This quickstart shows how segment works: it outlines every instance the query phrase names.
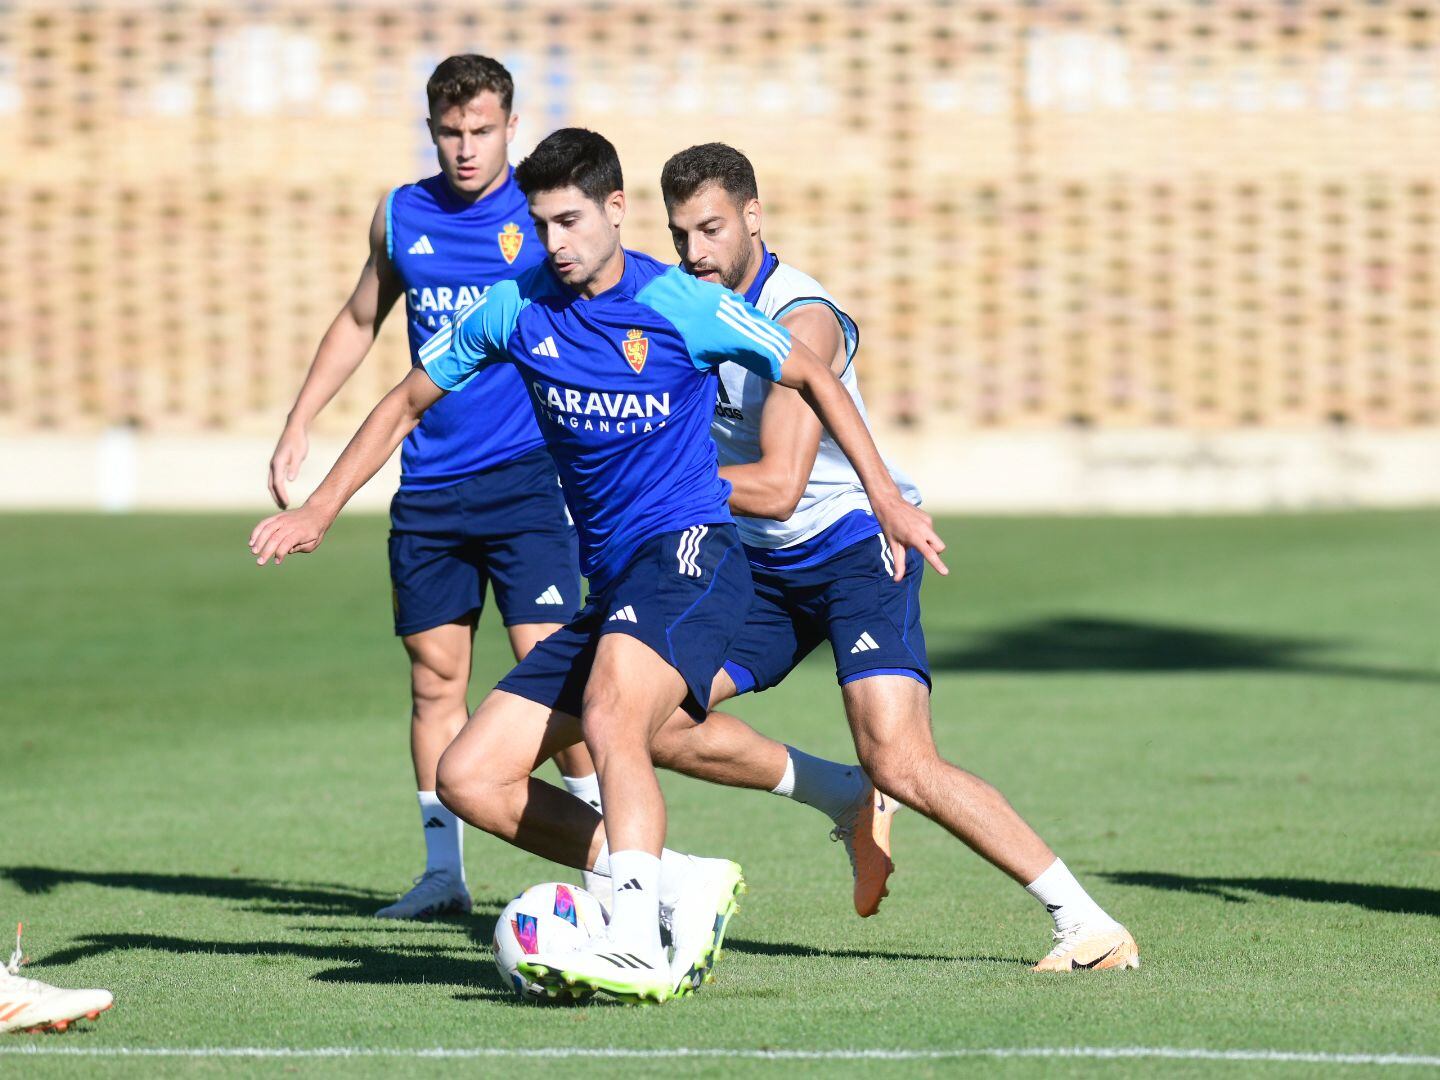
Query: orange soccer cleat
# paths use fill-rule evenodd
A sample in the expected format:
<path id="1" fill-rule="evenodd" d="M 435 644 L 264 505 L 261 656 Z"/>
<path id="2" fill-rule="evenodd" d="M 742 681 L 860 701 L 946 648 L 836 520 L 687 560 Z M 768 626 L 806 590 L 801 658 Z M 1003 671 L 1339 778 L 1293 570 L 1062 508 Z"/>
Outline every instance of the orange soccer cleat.
<path id="1" fill-rule="evenodd" d="M 1123 926 L 1108 920 L 1103 925 L 1083 924 L 1054 934 L 1056 945 L 1032 970 L 1045 972 L 1094 971 L 1111 969 L 1138 968 L 1140 964 L 1138 947 L 1133 937 Z"/>
<path id="2" fill-rule="evenodd" d="M 891 822 L 899 804 L 867 782 L 864 794 L 847 816 L 839 820 L 831 833 L 832 840 L 843 842 L 851 864 L 854 884 L 853 899 L 856 912 L 862 917 L 873 916 L 888 893 L 888 880 L 894 869 L 890 848 L 890 834 Z"/>

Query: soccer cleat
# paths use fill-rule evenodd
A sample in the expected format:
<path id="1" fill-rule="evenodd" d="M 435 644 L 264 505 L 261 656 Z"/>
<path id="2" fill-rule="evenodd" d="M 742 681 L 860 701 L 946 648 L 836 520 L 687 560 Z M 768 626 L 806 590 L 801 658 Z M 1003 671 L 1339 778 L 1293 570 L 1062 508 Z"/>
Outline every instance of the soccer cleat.
<path id="1" fill-rule="evenodd" d="M 449 870 L 428 870 L 414 881 L 414 887 L 396 902 L 375 912 L 377 918 L 428 920 L 449 915 L 468 915 L 472 909 L 472 900 L 461 878 Z"/>
<path id="2" fill-rule="evenodd" d="M 567 952 L 534 954 L 518 964 L 517 968 L 521 976 L 537 983 L 556 996 L 585 996 L 590 992 L 602 992 L 630 1004 L 664 1003 L 673 994 L 670 968 L 663 950 L 652 955 L 635 953 L 615 946 L 607 937 L 601 936 L 591 940 L 585 947 Z"/>
<path id="3" fill-rule="evenodd" d="M 1130 933 L 1121 925 L 1109 920 L 1102 924 L 1084 924 L 1054 933 L 1055 947 L 1031 969 L 1038 972 L 1055 972 L 1139 968 L 1140 962 L 1137 945 Z"/>
<path id="4" fill-rule="evenodd" d="M 104 989 L 69 990 L 19 976 L 19 969 L 24 962 L 20 944 L 22 926 L 17 926 L 16 947 L 8 963 L 0 971 L 0 1033 L 19 1031 L 26 1032 L 63 1031 L 82 1018 L 94 1019 L 114 1005 L 112 995 Z"/>
<path id="5" fill-rule="evenodd" d="M 685 996 L 699 989 L 702 984 L 713 981 L 713 968 L 720 957 L 724 938 L 730 920 L 738 910 L 738 897 L 746 889 L 741 866 L 728 860 L 691 857 L 694 872 L 685 880 L 675 905 L 661 908 L 661 924 L 670 933 L 672 945 L 671 971 L 674 996 Z"/>
<path id="6" fill-rule="evenodd" d="M 864 794 L 836 824 L 830 835 L 832 840 L 843 842 L 852 867 L 854 908 L 861 917 L 870 917 L 877 912 L 882 901 L 888 894 L 888 879 L 895 868 L 890 851 L 890 835 L 891 821 L 900 804 L 885 795 L 867 782 Z"/>

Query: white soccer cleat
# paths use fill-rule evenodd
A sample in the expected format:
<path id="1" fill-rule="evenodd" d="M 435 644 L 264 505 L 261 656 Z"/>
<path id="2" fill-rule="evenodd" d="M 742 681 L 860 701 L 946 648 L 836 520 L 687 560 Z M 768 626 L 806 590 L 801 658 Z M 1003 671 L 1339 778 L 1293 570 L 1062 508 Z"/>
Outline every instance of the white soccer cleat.
<path id="1" fill-rule="evenodd" d="M 593 939 L 582 948 L 567 952 L 534 954 L 518 964 L 518 970 L 522 976 L 538 984 L 556 996 L 568 995 L 582 997 L 591 992 L 603 992 L 623 1002 L 633 1004 L 662 1003 L 673 995 L 670 967 L 663 950 L 650 954 L 643 954 L 618 948 L 605 935 Z"/>
<path id="2" fill-rule="evenodd" d="M 706 982 L 713 981 L 713 968 L 719 958 L 729 921 L 738 910 L 738 897 L 745 889 L 742 867 L 728 860 L 688 856 L 694 868 L 682 886 L 679 897 L 672 908 L 661 907 L 661 923 L 671 934 L 672 952 L 670 966 L 673 996 L 685 996 L 697 990 Z"/>
<path id="3" fill-rule="evenodd" d="M 444 916 L 469 914 L 472 909 L 472 900 L 462 878 L 448 870 L 428 870 L 414 881 L 414 887 L 396 902 L 375 912 L 377 918 L 427 920 Z"/>
<path id="4" fill-rule="evenodd" d="M 22 925 L 17 927 L 16 947 L 7 965 L 0 969 L 0 1033 L 19 1031 L 28 1032 L 54 1031 L 62 1032 L 81 1018 L 94 1019 L 113 1005 L 111 992 L 101 989 L 66 990 L 37 980 L 21 977 L 18 973 L 23 961 L 20 940 Z"/>
<path id="5" fill-rule="evenodd" d="M 1100 922 L 1092 922 L 1054 933 L 1055 947 L 1031 969 L 1040 972 L 1093 971 L 1115 969 L 1140 968 L 1138 946 L 1128 931 L 1121 925 L 1107 918 Z"/>

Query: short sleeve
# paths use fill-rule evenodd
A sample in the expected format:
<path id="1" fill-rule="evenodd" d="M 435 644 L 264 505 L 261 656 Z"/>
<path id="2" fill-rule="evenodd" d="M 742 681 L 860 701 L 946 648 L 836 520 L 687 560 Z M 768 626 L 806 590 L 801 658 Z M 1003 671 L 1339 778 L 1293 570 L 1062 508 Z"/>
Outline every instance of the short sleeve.
<path id="1" fill-rule="evenodd" d="M 695 367 L 710 370 L 729 360 L 771 381 L 778 381 L 783 363 L 791 351 L 791 335 L 787 329 L 762 314 L 742 298 L 720 285 L 698 280 L 678 269 L 671 269 L 653 281 L 637 298 L 663 315 L 677 328 L 685 340 Z"/>
<path id="2" fill-rule="evenodd" d="M 418 359 L 428 376 L 443 390 L 452 391 L 460 388 L 484 367 L 506 360 L 508 342 L 521 312 L 528 302 L 521 299 L 515 280 L 511 279 L 494 284 L 474 303 L 464 309 L 421 346 Z"/>

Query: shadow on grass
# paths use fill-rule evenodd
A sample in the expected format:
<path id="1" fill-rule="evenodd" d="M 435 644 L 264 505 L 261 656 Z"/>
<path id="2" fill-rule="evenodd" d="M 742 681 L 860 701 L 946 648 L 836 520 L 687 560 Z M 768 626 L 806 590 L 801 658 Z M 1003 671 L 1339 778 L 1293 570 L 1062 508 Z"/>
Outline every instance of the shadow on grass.
<path id="1" fill-rule="evenodd" d="M 432 985 L 461 987 L 476 1000 L 518 1001 L 510 990 L 502 985 L 491 961 L 488 946 L 465 948 L 418 944 L 376 945 L 342 941 L 321 943 L 271 940 L 228 942 L 161 935 L 155 934 L 90 934 L 79 938 L 70 946 L 42 958 L 46 965 L 61 965 L 118 952 L 151 951 L 198 958 L 222 956 L 263 968 L 292 960 L 318 962 L 329 966 L 309 976 L 312 981 L 333 983 Z"/>
<path id="2" fill-rule="evenodd" d="M 990 963 L 1028 966 L 1034 962 L 1022 958 L 990 956 L 960 956 L 938 953 L 921 953 L 871 949 L 833 948 L 824 946 L 787 942 L 764 942 L 732 937 L 727 937 L 724 942 L 724 952 L 731 953 L 793 958 L 834 958 L 843 959 L 958 962 L 973 963 Z"/>
<path id="3" fill-rule="evenodd" d="M 29 895 L 42 895 L 64 885 L 83 884 L 171 895 L 184 895 L 244 902 L 246 910 L 295 916 L 374 916 L 375 911 L 396 898 L 393 893 L 323 883 L 287 881 L 238 876 L 212 876 L 134 871 L 122 872 L 86 871 L 30 866 L 0 868 L 0 874 Z M 504 901 L 484 900 L 476 903 L 481 912 L 498 912 Z"/>
<path id="4" fill-rule="evenodd" d="M 1317 655 L 1341 646 L 1343 642 L 1230 632 L 1092 616 L 1061 616 L 997 629 L 971 639 L 953 640 L 932 636 L 929 656 L 932 669 L 977 672 L 1137 672 L 1274 671 L 1416 683 L 1440 683 L 1440 671 L 1381 667 L 1328 661 Z"/>
<path id="5" fill-rule="evenodd" d="M 1347 904 L 1379 912 L 1440 916 L 1440 890 L 1413 887 L 1325 881 L 1316 879 L 1269 877 L 1210 877 L 1151 872 L 1112 872 L 1099 875 L 1118 884 L 1211 895 L 1232 903 L 1249 903 L 1253 898 L 1248 893 L 1312 902 Z"/>

